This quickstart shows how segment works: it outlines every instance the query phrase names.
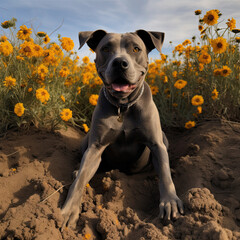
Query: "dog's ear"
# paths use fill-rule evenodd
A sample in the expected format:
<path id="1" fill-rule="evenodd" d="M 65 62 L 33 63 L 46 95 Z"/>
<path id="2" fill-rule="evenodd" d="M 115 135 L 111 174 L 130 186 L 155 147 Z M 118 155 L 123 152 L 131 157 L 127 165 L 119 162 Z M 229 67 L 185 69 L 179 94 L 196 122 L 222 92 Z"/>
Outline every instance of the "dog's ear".
<path id="1" fill-rule="evenodd" d="M 155 47 L 160 53 L 163 43 L 165 34 L 162 32 L 156 32 L 141 30 L 137 30 L 136 33 L 143 41 L 145 44 L 148 51 L 149 52 L 153 50 Z"/>
<path id="2" fill-rule="evenodd" d="M 106 31 L 102 30 L 97 30 L 95 31 L 89 31 L 79 32 L 79 39 L 80 45 L 79 49 L 81 49 L 84 44 L 87 43 L 90 48 L 94 51 L 101 40 L 107 33 Z"/>

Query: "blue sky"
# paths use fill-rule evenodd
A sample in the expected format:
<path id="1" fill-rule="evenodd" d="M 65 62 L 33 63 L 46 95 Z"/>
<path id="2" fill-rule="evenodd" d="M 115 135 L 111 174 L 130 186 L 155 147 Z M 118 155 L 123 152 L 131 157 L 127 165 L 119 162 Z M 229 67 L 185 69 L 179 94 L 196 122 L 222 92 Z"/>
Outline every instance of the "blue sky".
<path id="1" fill-rule="evenodd" d="M 237 21 L 237 28 L 240 28 L 240 0 L 202 0 L 200 1 L 192 0 L 103 0 L 99 1 L 95 0 L 8 0 L 0 2 L 0 21 L 2 22 L 13 17 L 18 18 L 17 27 L 24 24 L 28 27 L 33 27 L 35 31 L 44 31 L 49 34 L 56 30 L 50 38 L 56 40 L 58 33 L 65 37 L 71 37 L 75 44 L 75 50 L 77 50 L 79 45 L 78 40 L 78 31 L 85 31 L 103 29 L 112 32 L 129 32 L 141 29 L 165 32 L 165 40 L 162 52 L 168 54 L 172 49 L 169 43 L 171 40 L 175 46 L 186 39 L 191 39 L 192 35 L 197 35 L 198 17 L 194 15 L 194 11 L 198 9 L 202 10 L 205 15 L 206 11 L 213 9 L 218 9 L 223 13 L 222 20 L 224 25 L 228 18 L 235 18 Z M 77 54 L 81 57 L 91 54 L 86 46 Z M 158 53 L 154 50 L 150 57 L 156 57 Z"/>

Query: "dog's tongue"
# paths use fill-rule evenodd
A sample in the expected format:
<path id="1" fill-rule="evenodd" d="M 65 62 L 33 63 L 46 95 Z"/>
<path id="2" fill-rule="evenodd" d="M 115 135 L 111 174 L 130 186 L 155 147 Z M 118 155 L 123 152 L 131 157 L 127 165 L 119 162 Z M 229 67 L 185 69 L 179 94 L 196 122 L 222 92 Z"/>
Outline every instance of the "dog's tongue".
<path id="1" fill-rule="evenodd" d="M 114 83 L 113 82 L 112 87 L 115 91 L 127 92 L 131 90 L 130 85 L 128 84 L 118 84 Z"/>

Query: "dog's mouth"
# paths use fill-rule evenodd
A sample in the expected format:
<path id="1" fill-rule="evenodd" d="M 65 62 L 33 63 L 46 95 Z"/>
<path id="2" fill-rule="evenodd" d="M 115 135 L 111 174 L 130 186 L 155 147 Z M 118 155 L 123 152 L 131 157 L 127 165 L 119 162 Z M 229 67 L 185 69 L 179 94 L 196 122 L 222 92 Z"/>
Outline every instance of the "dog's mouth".
<path id="1" fill-rule="evenodd" d="M 111 87 L 115 92 L 120 92 L 127 93 L 131 92 L 135 89 L 137 85 L 135 84 L 123 84 L 117 83 L 113 83 L 112 82 Z"/>

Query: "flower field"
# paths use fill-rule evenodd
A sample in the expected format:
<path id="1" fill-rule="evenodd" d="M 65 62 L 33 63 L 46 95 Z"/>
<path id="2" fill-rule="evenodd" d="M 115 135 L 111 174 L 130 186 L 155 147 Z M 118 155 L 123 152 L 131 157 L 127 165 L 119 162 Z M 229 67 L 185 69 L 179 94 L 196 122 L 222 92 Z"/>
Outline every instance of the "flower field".
<path id="1" fill-rule="evenodd" d="M 97 102 L 98 96 L 102 83 L 96 72 L 95 65 L 86 57 L 80 59 L 74 51 L 74 42 L 69 38 L 58 35 L 58 43 L 52 41 L 46 32 L 34 32 L 34 30 L 24 25 L 19 29 L 15 28 L 16 18 L 1 23 L 2 31 L 0 38 L 0 116 L 1 120 L 0 127 L 0 132 L 4 132 L 9 128 L 17 126 L 27 128 L 32 125 L 41 128 L 54 129 L 67 123 L 79 126 L 86 132 L 88 131 L 93 110 Z M 150 86 L 156 104 L 160 113 L 162 124 L 167 127 L 184 127 L 188 129 L 194 127 L 198 122 L 208 118 L 224 118 L 239 122 L 240 112 L 240 51 L 239 47 L 240 41 L 240 29 L 236 28 L 236 22 L 233 18 L 226 21 L 219 10 L 212 10 L 202 14 L 199 9 L 194 13 L 199 19 L 199 35 L 186 40 L 181 44 L 174 46 L 171 57 L 163 54 L 149 64 L 149 69 L 146 79 Z"/>

